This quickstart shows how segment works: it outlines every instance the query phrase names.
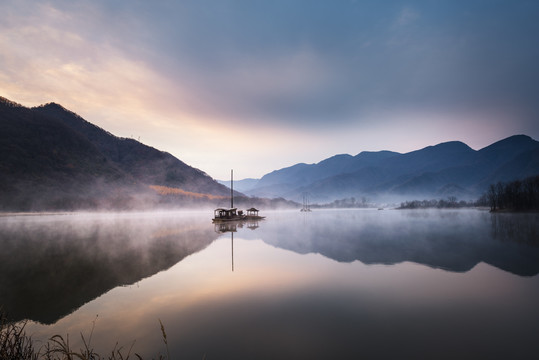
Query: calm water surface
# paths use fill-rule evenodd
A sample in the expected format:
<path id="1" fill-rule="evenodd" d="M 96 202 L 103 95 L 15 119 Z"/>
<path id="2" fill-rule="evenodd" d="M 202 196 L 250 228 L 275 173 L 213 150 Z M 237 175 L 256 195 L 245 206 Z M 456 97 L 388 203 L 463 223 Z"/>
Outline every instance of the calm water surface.
<path id="1" fill-rule="evenodd" d="M 26 331 L 39 341 L 56 334 L 68 334 L 75 349 L 80 346 L 80 332 L 88 339 L 93 327 L 91 345 L 104 355 L 118 345 L 149 358 L 168 352 L 162 340 L 159 319 L 165 327 L 171 359 L 198 359 L 372 359 L 539 358 L 539 214 L 493 214 L 476 210 L 445 211 L 347 210 L 302 212 L 268 212 L 266 221 L 221 230 L 210 223 L 211 213 L 99 214 L 0 217 L 0 303 L 14 321 L 29 319 Z"/>

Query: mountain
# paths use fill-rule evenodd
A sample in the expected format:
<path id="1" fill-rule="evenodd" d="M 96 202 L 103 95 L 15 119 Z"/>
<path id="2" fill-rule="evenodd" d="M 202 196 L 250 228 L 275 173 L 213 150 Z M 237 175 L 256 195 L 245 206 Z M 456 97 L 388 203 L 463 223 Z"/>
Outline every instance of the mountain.
<path id="1" fill-rule="evenodd" d="M 120 138 L 94 125 L 58 104 L 52 103 L 29 109 L 0 96 L 0 211 L 45 210 L 64 210 L 101 207 L 118 209 L 139 208 L 159 204 L 186 205 L 187 198 L 197 199 L 204 198 L 209 202 L 229 196 L 228 181 L 219 183 L 200 170 L 191 167 L 170 154 L 143 144 L 133 139 Z M 484 193 L 489 184 L 537 175 L 539 171 L 539 142 L 525 135 L 514 135 L 477 151 L 458 141 L 447 142 L 403 154 L 391 151 L 363 152 L 356 155 L 339 154 L 315 164 L 298 164 L 266 174 L 260 179 L 247 179 L 235 182 L 235 190 L 257 197 L 282 198 L 301 202 L 303 194 L 307 193 L 311 202 L 330 202 L 334 200 L 353 197 L 379 202 L 455 196 L 461 199 L 473 199 Z"/>
<path id="2" fill-rule="evenodd" d="M 125 208 L 148 206 L 160 201 L 155 191 L 150 189 L 149 185 L 178 188 L 190 193 L 201 193 L 222 196 L 229 195 L 226 187 L 216 182 L 203 172 L 187 165 L 170 154 L 151 147 L 132 139 L 120 138 L 90 123 L 74 113 L 57 104 L 52 103 L 34 108 L 27 108 L 0 97 L 0 184 L 0 210 L 65 210 L 96 207 Z"/>
<path id="3" fill-rule="evenodd" d="M 516 134 L 477 151 L 459 141 L 446 142 L 403 154 L 389 151 L 371 152 L 362 152 L 355 156 L 344 154 L 331 157 L 316 164 L 298 164 L 272 172 L 263 176 L 252 190 L 245 191 L 249 195 L 286 198 L 299 201 L 304 193 L 308 193 L 311 201 L 326 202 L 349 197 L 359 198 L 364 197 L 374 201 L 400 201 L 407 199 L 455 196 L 462 199 L 474 199 L 481 195 L 491 183 L 513 180 L 539 174 L 539 143 L 528 136 Z"/>
<path id="4" fill-rule="evenodd" d="M 213 179 L 200 170 L 187 165 L 170 154 L 145 145 L 133 139 L 119 138 L 100 128 L 86 121 L 76 114 L 55 103 L 51 103 L 32 109 L 37 112 L 53 118 L 81 134 L 99 149 L 101 153 L 116 166 L 124 172 L 132 176 L 140 182 L 148 184 L 182 188 L 183 190 L 200 193 L 208 193 L 224 195 L 228 192 L 224 187 L 217 185 Z"/>
<path id="5" fill-rule="evenodd" d="M 238 180 L 234 180 L 234 185 L 233 183 L 234 190 L 243 193 L 252 189 L 256 186 L 259 180 L 260 179 L 247 178 L 246 179 Z M 230 187 L 230 180 L 217 180 L 219 183 L 225 186 Z"/>

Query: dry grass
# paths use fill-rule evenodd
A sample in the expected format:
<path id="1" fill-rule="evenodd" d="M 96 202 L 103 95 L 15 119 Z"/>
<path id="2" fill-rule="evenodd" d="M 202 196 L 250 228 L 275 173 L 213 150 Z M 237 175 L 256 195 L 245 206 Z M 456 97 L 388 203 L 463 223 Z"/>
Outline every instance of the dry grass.
<path id="1" fill-rule="evenodd" d="M 18 324 L 7 324 L 4 317 L 0 315 L 0 360 L 31 359 L 39 359 L 39 351 L 36 352 L 33 346 L 32 338 L 27 337 L 24 330 L 26 323 Z"/>
<path id="2" fill-rule="evenodd" d="M 138 353 L 132 353 L 134 341 L 128 349 L 118 346 L 117 342 L 115 346 L 107 355 L 102 355 L 95 352 L 91 344 L 92 337 L 95 326 L 95 319 L 88 340 L 81 332 L 81 337 L 83 345 L 78 351 L 73 349 L 70 343 L 69 334 L 65 337 L 58 335 L 53 336 L 43 345 L 38 348 L 34 348 L 34 342 L 31 337 L 26 334 L 25 330 L 26 322 L 18 323 L 9 323 L 4 316 L 0 313 L 0 360 L 114 360 L 143 359 Z M 153 360 L 161 360 L 170 359 L 167 339 L 165 329 L 160 319 L 161 331 L 166 348 L 167 356 L 159 355 Z"/>

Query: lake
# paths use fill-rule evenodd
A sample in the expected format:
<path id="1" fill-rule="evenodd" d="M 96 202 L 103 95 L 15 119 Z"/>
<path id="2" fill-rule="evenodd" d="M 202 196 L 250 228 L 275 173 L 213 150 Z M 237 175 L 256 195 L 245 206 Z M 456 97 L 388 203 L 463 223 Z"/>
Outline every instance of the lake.
<path id="1" fill-rule="evenodd" d="M 29 319 L 26 330 L 36 341 L 44 341 L 55 334 L 68 335 L 74 349 L 81 347 L 81 332 L 103 356 L 117 346 L 149 358 L 169 352 L 172 359 L 456 359 L 496 359 L 539 358 L 539 214 L 493 214 L 478 210 L 330 210 L 265 212 L 267 220 L 219 229 L 211 223 L 212 212 L 179 212 L 107 214 L 76 214 L 0 217 L 0 303 L 13 321 Z M 168 350 L 164 343 L 159 321 L 166 331 Z"/>

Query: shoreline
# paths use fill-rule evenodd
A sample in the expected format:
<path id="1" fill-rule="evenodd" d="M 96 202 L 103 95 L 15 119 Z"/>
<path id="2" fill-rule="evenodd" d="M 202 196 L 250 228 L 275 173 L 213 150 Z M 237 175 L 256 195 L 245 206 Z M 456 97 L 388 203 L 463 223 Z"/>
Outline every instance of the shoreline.
<path id="1" fill-rule="evenodd" d="M 539 209 L 518 210 L 512 209 L 498 209 L 496 210 L 489 210 L 490 213 L 539 213 Z"/>
<path id="2" fill-rule="evenodd" d="M 0 212 L 0 217 L 7 217 L 28 216 L 37 216 L 56 215 L 67 215 L 74 214 L 71 212 L 52 212 L 48 211 L 50 212 Z"/>

